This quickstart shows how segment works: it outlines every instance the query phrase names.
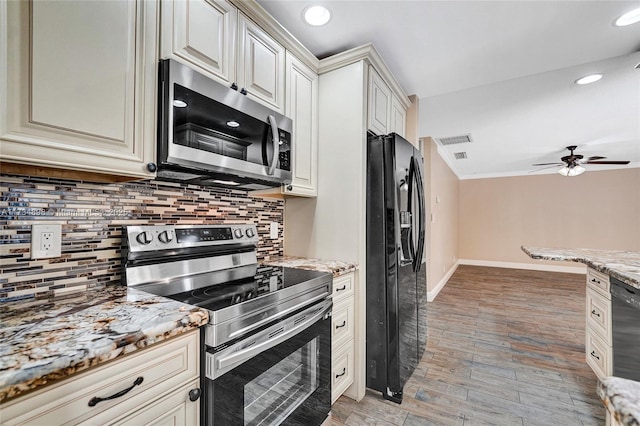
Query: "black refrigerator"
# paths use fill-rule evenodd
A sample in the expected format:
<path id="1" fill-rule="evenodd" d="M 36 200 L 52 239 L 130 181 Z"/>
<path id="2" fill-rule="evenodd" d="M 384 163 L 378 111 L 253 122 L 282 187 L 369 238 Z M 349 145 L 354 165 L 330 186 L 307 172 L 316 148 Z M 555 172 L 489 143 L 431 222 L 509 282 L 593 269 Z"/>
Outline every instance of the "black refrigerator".
<path id="1" fill-rule="evenodd" d="M 403 387 L 417 366 L 425 350 L 427 332 L 426 305 L 426 267 L 422 260 L 425 246 L 425 206 L 423 160 L 421 153 L 410 143 L 395 133 L 380 137 L 369 132 L 367 145 L 366 282 L 366 337 L 367 387 L 381 392 L 384 398 L 398 403 L 402 401 Z"/>

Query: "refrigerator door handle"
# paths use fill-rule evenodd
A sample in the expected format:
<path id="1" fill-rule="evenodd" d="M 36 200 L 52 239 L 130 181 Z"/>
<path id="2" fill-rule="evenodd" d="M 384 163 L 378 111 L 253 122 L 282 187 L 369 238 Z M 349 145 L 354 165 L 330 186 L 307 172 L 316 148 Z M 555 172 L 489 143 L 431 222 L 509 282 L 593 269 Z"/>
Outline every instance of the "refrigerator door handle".
<path id="1" fill-rule="evenodd" d="M 424 252 L 425 238 L 425 221 L 426 217 L 425 212 L 425 202 L 423 182 L 420 165 L 419 166 L 418 162 L 414 156 L 412 160 L 413 167 L 415 171 L 414 175 L 417 188 L 418 202 L 418 245 L 415 257 L 414 271 L 418 272 L 422 263 L 422 257 Z"/>

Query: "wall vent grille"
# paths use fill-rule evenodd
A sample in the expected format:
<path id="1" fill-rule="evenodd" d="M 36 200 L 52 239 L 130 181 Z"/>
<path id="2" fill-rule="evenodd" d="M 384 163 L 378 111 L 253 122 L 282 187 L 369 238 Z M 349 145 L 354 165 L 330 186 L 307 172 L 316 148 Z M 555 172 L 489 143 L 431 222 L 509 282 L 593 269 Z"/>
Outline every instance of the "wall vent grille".
<path id="1" fill-rule="evenodd" d="M 468 159 L 467 154 L 466 152 L 457 152 L 453 154 L 456 160 L 464 159 Z"/>
<path id="2" fill-rule="evenodd" d="M 471 134 L 467 134 L 463 135 L 449 137 L 439 138 L 438 140 L 442 146 L 464 143 L 468 143 L 472 142 Z"/>

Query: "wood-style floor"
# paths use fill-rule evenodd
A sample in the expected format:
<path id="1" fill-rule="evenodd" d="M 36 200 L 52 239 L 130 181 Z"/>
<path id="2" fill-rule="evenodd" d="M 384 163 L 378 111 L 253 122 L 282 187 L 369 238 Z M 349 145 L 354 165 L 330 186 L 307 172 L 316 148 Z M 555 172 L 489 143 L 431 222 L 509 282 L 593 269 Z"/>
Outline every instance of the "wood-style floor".
<path id="1" fill-rule="evenodd" d="M 597 378 L 586 364 L 584 352 L 585 306 L 585 275 L 467 266 L 460 266 L 434 301 L 428 304 L 428 343 L 423 359 L 404 389 L 404 399 L 401 405 L 382 400 L 378 392 L 369 391 L 360 403 L 343 396 L 332 406 L 332 424 L 337 425 L 505 425 L 605 425 L 605 409 L 595 393 Z"/>

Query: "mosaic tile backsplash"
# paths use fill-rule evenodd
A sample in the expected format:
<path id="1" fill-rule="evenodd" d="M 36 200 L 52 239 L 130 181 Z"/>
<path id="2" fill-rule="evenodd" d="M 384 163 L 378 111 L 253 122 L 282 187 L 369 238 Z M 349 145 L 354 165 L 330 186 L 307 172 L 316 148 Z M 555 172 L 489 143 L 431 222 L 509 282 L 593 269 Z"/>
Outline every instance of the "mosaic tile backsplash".
<path id="1" fill-rule="evenodd" d="M 245 191 L 156 181 L 143 181 L 109 184 L 91 183 L 35 177 L 0 175 L 0 302 L 29 298 L 41 298 L 62 295 L 112 283 L 120 283 L 120 265 L 122 226 L 138 224 L 212 224 L 253 223 L 257 225 L 260 241 L 257 249 L 259 261 L 283 255 L 283 222 L 284 200 L 251 197 Z M 31 224 L 62 224 L 62 255 L 58 258 L 34 260 L 30 256 Z M 278 222 L 278 239 L 269 239 L 270 222 Z"/>

